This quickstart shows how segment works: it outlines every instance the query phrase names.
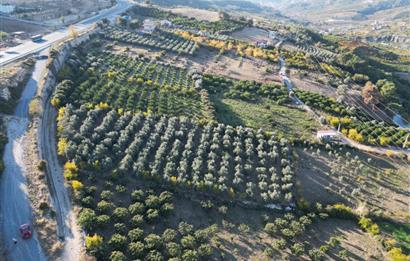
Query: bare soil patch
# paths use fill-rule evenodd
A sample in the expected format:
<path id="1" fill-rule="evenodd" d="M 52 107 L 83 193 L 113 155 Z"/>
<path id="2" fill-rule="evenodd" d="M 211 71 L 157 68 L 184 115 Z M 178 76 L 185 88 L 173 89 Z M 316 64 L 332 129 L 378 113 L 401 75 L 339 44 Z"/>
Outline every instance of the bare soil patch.
<path id="1" fill-rule="evenodd" d="M 254 27 L 247 27 L 241 30 L 237 31 L 236 31 L 231 34 L 232 37 L 239 40 L 249 42 L 254 42 L 260 40 L 269 40 L 269 32 L 263 29 L 258 28 Z"/>
<path id="2" fill-rule="evenodd" d="M 254 80 L 260 82 L 280 82 L 280 77 L 276 73 L 278 70 L 276 65 L 270 64 L 268 62 L 257 59 L 241 58 L 231 53 L 224 54 L 217 58 L 218 52 L 210 50 L 206 48 L 200 48 L 193 57 L 175 57 L 175 55 L 169 54 L 162 59 L 167 60 L 172 59 L 177 63 L 179 63 L 183 66 L 198 68 L 200 70 L 205 73 L 220 75 L 239 80 Z"/>
<path id="3" fill-rule="evenodd" d="M 344 203 L 353 207 L 357 207 L 365 205 L 367 209 L 379 210 L 383 211 L 386 215 L 394 217 L 399 219 L 406 218 L 406 211 L 408 211 L 408 202 L 410 202 L 410 195 L 407 188 L 406 174 L 386 159 L 368 154 L 359 152 L 352 150 L 343 150 L 337 153 L 330 154 L 323 149 L 319 151 L 315 148 L 305 150 L 297 149 L 297 153 L 299 158 L 297 172 L 297 185 L 299 197 L 310 203 L 318 202 L 325 204 Z"/>
<path id="4" fill-rule="evenodd" d="M 340 241 L 340 246 L 331 249 L 331 251 L 327 253 L 324 259 L 327 260 L 342 260 L 337 255 L 339 251 L 343 249 L 347 251 L 348 260 L 385 260 L 386 254 L 380 242 L 369 234 L 361 230 L 354 221 L 337 219 L 328 219 L 313 224 L 304 235 L 305 240 L 308 240 L 314 247 L 318 248 L 328 242 L 331 237 L 337 237 Z"/>
<path id="5" fill-rule="evenodd" d="M 317 75 L 312 74 L 310 71 L 308 75 L 306 75 L 300 74 L 298 70 L 298 72 L 292 71 L 291 75 L 290 73 L 290 78 L 295 87 L 295 88 L 311 92 L 318 93 L 325 96 L 330 97 L 336 98 L 337 97 L 336 92 L 336 88 L 332 87 L 328 84 L 325 83 L 325 79 L 319 79 Z"/>
<path id="6" fill-rule="evenodd" d="M 41 163 L 37 146 L 37 137 L 38 121 L 36 120 L 30 124 L 27 136 L 25 138 L 26 148 L 24 156 L 25 161 L 25 165 L 27 169 L 28 191 L 34 216 L 34 224 L 42 247 L 47 253 L 47 254 L 51 259 L 56 260 L 60 254 L 63 246 L 63 244 L 57 237 L 57 224 L 55 218 L 55 212 L 53 208 L 45 174 L 41 167 Z"/>
<path id="7" fill-rule="evenodd" d="M 165 9 L 166 10 L 176 14 L 178 14 L 189 17 L 195 18 L 199 20 L 202 20 L 212 22 L 219 21 L 220 19 L 218 12 L 203 9 L 199 9 L 187 7 L 179 7 L 175 8 Z"/>

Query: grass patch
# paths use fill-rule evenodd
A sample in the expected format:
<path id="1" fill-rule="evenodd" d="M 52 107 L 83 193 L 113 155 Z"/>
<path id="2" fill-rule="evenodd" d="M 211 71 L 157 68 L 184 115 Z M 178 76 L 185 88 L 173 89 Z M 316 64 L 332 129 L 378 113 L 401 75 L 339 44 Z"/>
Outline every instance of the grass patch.
<path id="1" fill-rule="evenodd" d="M 211 99 L 215 107 L 217 120 L 223 123 L 235 126 L 241 125 L 257 129 L 262 128 L 267 131 L 277 131 L 279 135 L 287 136 L 289 138 L 297 138 L 312 139 L 314 131 L 318 128 L 318 124 L 303 111 L 276 104 L 266 99 L 261 99 L 258 103 L 253 103 L 235 99 L 223 98 L 218 95 L 212 95 Z"/>
<path id="2" fill-rule="evenodd" d="M 380 227 L 382 231 L 389 234 L 393 236 L 393 237 L 398 243 L 402 249 L 405 254 L 410 254 L 410 224 L 401 224 L 388 222 L 384 222 L 379 224 Z"/>

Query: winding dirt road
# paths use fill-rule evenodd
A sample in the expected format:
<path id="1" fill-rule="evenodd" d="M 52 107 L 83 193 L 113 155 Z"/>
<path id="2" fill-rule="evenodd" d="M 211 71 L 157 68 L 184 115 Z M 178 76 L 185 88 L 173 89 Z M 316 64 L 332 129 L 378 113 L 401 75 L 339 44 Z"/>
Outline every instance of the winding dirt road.
<path id="1" fill-rule="evenodd" d="M 65 246 L 63 254 L 63 260 L 78 260 L 81 252 L 81 234 L 77 226 L 75 215 L 72 210 L 72 206 L 68 192 L 62 173 L 63 173 L 58 161 L 56 147 L 56 110 L 51 106 L 48 97 L 44 110 L 38 133 L 39 139 L 39 150 L 41 153 L 41 158 L 47 162 L 46 169 L 50 192 L 52 196 L 55 209 L 56 209 L 57 229 L 58 236 L 65 241 Z"/>

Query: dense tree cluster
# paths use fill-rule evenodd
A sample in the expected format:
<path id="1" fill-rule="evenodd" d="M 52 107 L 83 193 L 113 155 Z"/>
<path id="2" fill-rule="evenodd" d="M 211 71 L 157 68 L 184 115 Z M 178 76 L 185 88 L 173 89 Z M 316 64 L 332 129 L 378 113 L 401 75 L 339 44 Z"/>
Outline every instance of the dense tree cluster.
<path id="1" fill-rule="evenodd" d="M 146 260 L 196 260 L 209 258 L 215 250 L 208 242 L 214 231 L 213 227 L 202 229 L 195 229 L 193 225 L 183 221 L 176 226 L 166 226 L 166 228 L 155 228 L 159 222 L 163 223 L 174 210 L 174 199 L 173 194 L 167 191 L 156 192 L 150 189 L 142 189 L 128 190 L 125 186 L 119 185 L 114 187 L 113 183 L 107 180 L 104 186 L 90 186 L 76 193 L 76 199 L 82 206 L 78 219 L 79 224 L 84 228 L 87 234 L 85 239 L 87 252 L 97 257 L 98 260 L 131 260 L 135 259 Z"/>
<path id="2" fill-rule="evenodd" d="M 239 81 L 220 76 L 212 75 L 208 74 L 204 76 L 203 87 L 213 94 L 219 93 L 223 93 L 227 97 L 235 99 L 239 99 L 247 101 L 256 101 L 262 97 L 271 99 L 279 104 L 283 104 L 289 102 L 288 91 L 284 86 L 273 83 L 266 83 L 262 84 L 254 81 L 247 81 L 243 80 Z"/>
<path id="3" fill-rule="evenodd" d="M 198 47 L 197 43 L 185 39 L 175 34 L 163 31 L 158 33 L 150 34 L 145 34 L 133 32 L 112 27 L 105 27 L 100 33 L 104 38 L 117 41 L 135 45 L 141 45 L 141 46 L 157 48 L 180 53 L 184 53 L 193 55 Z"/>
<path id="4" fill-rule="evenodd" d="M 77 109 L 67 104 L 59 122 L 60 138 L 66 140 L 65 155 L 70 162 L 75 162 L 89 168 L 107 171 L 114 169 L 115 173 L 134 173 L 139 176 L 152 177 L 162 180 L 171 185 L 180 185 L 200 190 L 210 190 L 229 196 L 242 199 L 253 199 L 265 203 L 284 203 L 289 204 L 293 199 L 292 193 L 294 180 L 291 159 L 291 148 L 287 141 L 283 139 L 279 140 L 273 135 L 263 132 L 241 127 L 235 128 L 221 124 L 200 126 L 187 119 L 183 119 L 160 117 L 145 117 L 139 114 L 133 115 L 129 113 L 119 114 L 115 110 L 108 111 L 100 108 L 89 110 L 84 106 Z"/>
<path id="5" fill-rule="evenodd" d="M 181 15 L 151 7 L 140 6 L 136 6 L 130 10 L 130 14 L 137 16 L 150 17 L 169 20 L 171 22 L 175 25 L 187 29 L 200 30 L 207 31 L 213 33 L 223 33 L 232 32 L 240 29 L 244 27 L 247 23 L 246 21 L 237 20 L 233 20 L 227 15 L 223 16 L 221 20 L 215 21 L 198 20 L 194 18 L 191 18 Z"/>
<path id="6" fill-rule="evenodd" d="M 51 103 L 56 107 L 63 106 L 67 103 L 73 103 L 77 105 L 84 104 L 103 105 L 123 111 L 135 111 L 144 112 L 150 115 L 155 114 L 162 114 L 178 116 L 183 115 L 191 116 L 203 122 L 213 121 L 213 106 L 202 89 L 202 77 L 196 73 L 180 68 L 142 58 L 132 58 L 113 54 L 109 52 L 95 55 L 90 54 L 82 57 L 84 68 L 78 77 L 65 80 L 58 84 Z M 79 59 L 80 54 L 74 55 Z"/>

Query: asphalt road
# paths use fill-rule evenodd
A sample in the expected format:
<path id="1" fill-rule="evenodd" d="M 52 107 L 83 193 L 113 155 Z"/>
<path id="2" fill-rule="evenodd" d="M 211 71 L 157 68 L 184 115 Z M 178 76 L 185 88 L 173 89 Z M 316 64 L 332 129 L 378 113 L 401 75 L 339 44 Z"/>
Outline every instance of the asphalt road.
<path id="1" fill-rule="evenodd" d="M 51 33 L 43 36 L 44 41 L 37 43 L 33 42 L 29 40 L 19 45 L 5 50 L 0 52 L 0 67 L 5 65 L 29 54 L 38 52 L 43 50 L 51 46 L 52 44 L 61 40 L 70 35 L 66 27 Z M 80 31 L 88 28 L 94 23 L 104 18 L 113 19 L 117 15 L 126 10 L 131 4 L 128 0 L 118 0 L 117 4 L 111 8 L 102 11 L 94 17 L 88 18 L 74 25 L 77 30 Z"/>
<path id="2" fill-rule="evenodd" d="M 23 160 L 24 145 L 22 142 L 28 128 L 28 106 L 36 92 L 37 86 L 46 68 L 46 60 L 38 60 L 31 76 L 25 87 L 14 113 L 7 123 L 7 132 L 9 141 L 5 148 L 4 155 L 5 169 L 1 177 L 0 188 L 0 231 L 6 248 L 4 253 L 0 253 L 0 260 L 19 261 L 44 261 L 46 257 L 40 245 L 35 230 L 32 238 L 28 240 L 21 240 L 18 229 L 21 224 L 32 223 L 32 211 L 28 196 L 26 171 Z M 68 241 L 66 250 L 63 254 L 63 260 L 78 260 L 78 234 L 73 231 L 72 216 L 70 203 L 66 193 L 58 192 L 53 195 L 53 200 L 56 211 L 60 211 L 59 215 L 63 217 L 63 234 Z M 39 43 L 28 42 L 1 52 L 4 56 L 0 58 L 0 67 L 28 54 L 42 51 L 46 54 L 51 44 L 68 36 L 68 29 L 66 28 L 44 36 L 45 42 Z M 54 135 L 52 130 L 46 130 L 42 138 L 46 157 L 51 163 L 48 167 L 53 175 L 52 183 L 59 190 L 63 189 L 64 183 L 61 171 L 55 158 L 55 142 L 45 135 Z M 132 4 L 125 0 L 119 0 L 117 5 L 100 13 L 96 16 L 85 20 L 75 25 L 78 30 L 87 29 L 95 22 L 104 18 L 111 19 L 128 8 Z M 49 124 L 55 113 L 47 108 L 44 123 Z M 13 237 L 18 240 L 17 244 L 13 244 Z M 41 132 L 48 126 L 43 126 Z"/>
<path id="3" fill-rule="evenodd" d="M 21 240 L 18 229 L 21 224 L 28 223 L 32 223 L 32 211 L 28 197 L 27 188 L 26 171 L 23 160 L 24 149 L 23 138 L 26 133 L 28 124 L 28 107 L 29 103 L 35 94 L 38 82 L 41 77 L 46 65 L 46 60 L 41 60 L 36 63 L 33 73 L 24 90 L 13 115 L 9 120 L 7 126 L 7 133 L 9 141 L 5 148 L 4 155 L 5 169 L 1 177 L 0 191 L 1 231 L 6 250 L 2 257 L 10 261 L 17 260 L 34 260 L 39 261 L 46 260 L 45 256 L 40 246 L 35 232 L 32 239 L 26 240 Z M 14 238 L 18 239 L 18 243 L 14 246 L 12 240 Z"/>

